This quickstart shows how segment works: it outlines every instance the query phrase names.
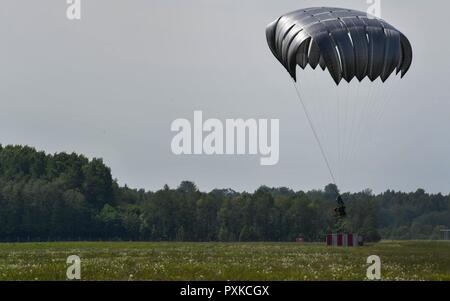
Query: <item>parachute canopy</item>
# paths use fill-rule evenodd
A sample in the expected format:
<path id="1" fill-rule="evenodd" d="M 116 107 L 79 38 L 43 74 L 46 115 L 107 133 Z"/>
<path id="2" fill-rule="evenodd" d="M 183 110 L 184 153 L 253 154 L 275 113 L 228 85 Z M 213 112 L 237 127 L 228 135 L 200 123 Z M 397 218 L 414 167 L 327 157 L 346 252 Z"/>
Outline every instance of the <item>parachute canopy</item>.
<path id="1" fill-rule="evenodd" d="M 296 82 L 296 65 L 304 69 L 308 64 L 314 69 L 319 65 L 323 70 L 328 69 L 336 84 L 340 83 L 343 77 L 349 83 L 355 76 L 360 82 L 367 76 L 371 81 L 375 81 L 379 76 L 384 83 L 396 68 L 397 75 L 400 71 L 402 77 L 406 74 L 412 64 L 412 50 L 410 42 L 402 33 L 383 20 L 369 15 L 363 12 L 347 9 L 322 7 L 303 9 L 286 14 L 267 26 L 266 33 L 268 44 L 273 54 L 287 70 Z"/>

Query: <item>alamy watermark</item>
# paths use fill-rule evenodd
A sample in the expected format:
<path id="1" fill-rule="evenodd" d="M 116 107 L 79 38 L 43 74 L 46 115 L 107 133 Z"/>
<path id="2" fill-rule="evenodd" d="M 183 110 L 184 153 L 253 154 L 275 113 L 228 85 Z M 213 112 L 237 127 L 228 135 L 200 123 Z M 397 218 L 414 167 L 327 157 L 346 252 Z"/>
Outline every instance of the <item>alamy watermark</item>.
<path id="1" fill-rule="evenodd" d="M 67 258 L 66 263 L 69 264 L 69 265 L 66 271 L 66 276 L 68 280 L 80 280 L 81 278 L 81 260 L 79 256 L 75 255 L 71 255 Z"/>
<path id="2" fill-rule="evenodd" d="M 81 0 L 67 0 L 68 7 L 67 8 L 66 12 L 66 16 L 68 20 L 81 20 Z"/>
<path id="3" fill-rule="evenodd" d="M 211 119 L 203 120 L 203 111 L 195 111 L 193 123 L 187 119 L 177 119 L 172 122 L 170 130 L 176 133 L 171 142 L 171 149 L 173 154 L 180 155 L 260 155 L 260 164 L 264 166 L 275 165 L 279 162 L 279 119 L 249 119 L 245 120 L 241 119 L 226 119 L 224 123 L 218 119 Z M 270 126 L 270 135 L 269 132 L 269 124 Z"/>
<path id="4" fill-rule="evenodd" d="M 372 17 L 381 18 L 382 14 L 381 9 L 381 0 L 366 0 L 366 3 L 369 5 L 367 9 L 367 14 L 368 18 L 374 18 Z"/>
<path id="5" fill-rule="evenodd" d="M 367 269 L 366 275 L 367 279 L 372 280 L 381 280 L 381 260 L 379 256 L 375 255 L 372 255 L 367 258 L 367 264 L 371 264 L 370 265 Z"/>

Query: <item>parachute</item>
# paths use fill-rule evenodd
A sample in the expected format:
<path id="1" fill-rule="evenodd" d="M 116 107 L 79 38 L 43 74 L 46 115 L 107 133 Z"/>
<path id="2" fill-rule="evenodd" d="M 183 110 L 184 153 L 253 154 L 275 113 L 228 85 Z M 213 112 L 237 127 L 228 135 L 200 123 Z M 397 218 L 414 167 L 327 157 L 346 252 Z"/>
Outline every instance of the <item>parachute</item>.
<path id="1" fill-rule="evenodd" d="M 387 22 L 364 12 L 341 8 L 325 7 L 314 7 L 299 10 L 283 15 L 266 27 L 266 35 L 268 46 L 275 57 L 289 73 L 292 79 L 306 116 L 334 184 L 338 183 L 335 171 L 339 170 L 339 182 L 345 181 L 345 164 L 350 160 L 354 161 L 359 138 L 367 136 L 368 122 L 374 126 L 380 121 L 386 105 L 392 97 L 392 91 L 385 92 L 386 87 L 390 88 L 394 86 L 386 83 L 395 70 L 403 78 L 411 67 L 413 55 L 411 44 L 405 35 Z M 308 83 L 307 78 L 298 80 L 297 66 L 305 71 L 310 68 L 315 75 L 317 66 L 331 75 L 333 88 L 317 87 L 318 83 L 322 85 L 322 80 L 315 78 Z M 341 218 L 345 217 L 345 206 L 339 195 L 336 211 Z M 335 161 L 330 160 L 332 153 L 335 153 Z M 341 88 L 346 81 L 346 92 Z M 311 90 L 309 95 L 305 96 L 307 89 Z M 330 134 L 333 130 L 338 133 Z M 327 143 L 332 145 L 327 148 Z M 329 96 L 325 95 L 328 90 Z"/>
<path id="2" fill-rule="evenodd" d="M 401 71 L 402 77 L 406 74 L 412 64 L 412 50 L 410 42 L 402 33 L 386 22 L 382 20 L 358 11 L 347 9 L 321 7 L 305 9 L 286 14 L 273 23 L 269 24 L 266 30 L 266 35 L 269 46 L 273 54 L 287 70 L 296 81 L 296 65 L 304 69 L 308 63 L 314 70 L 319 65 L 323 70 L 328 69 L 336 84 L 340 83 L 343 77 L 348 83 L 356 76 L 360 82 L 367 76 L 372 82 L 379 76 L 384 83 L 396 68 L 397 74 Z"/>

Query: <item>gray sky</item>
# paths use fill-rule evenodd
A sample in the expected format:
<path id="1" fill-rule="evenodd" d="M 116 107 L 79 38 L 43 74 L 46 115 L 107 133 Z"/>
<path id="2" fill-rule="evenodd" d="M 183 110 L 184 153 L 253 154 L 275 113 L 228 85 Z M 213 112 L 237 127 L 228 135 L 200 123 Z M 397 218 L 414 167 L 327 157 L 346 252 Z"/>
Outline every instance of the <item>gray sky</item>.
<path id="1" fill-rule="evenodd" d="M 68 21 L 65 16 L 66 0 L 3 0 L 0 6 L 0 102 L 0 143 L 5 144 L 27 144 L 48 152 L 72 151 L 92 157 L 102 157 L 120 183 L 139 188 L 158 189 L 166 183 L 173 186 L 186 179 L 194 181 L 202 190 L 230 187 L 237 190 L 253 190 L 262 184 L 300 189 L 322 188 L 330 179 L 288 76 L 269 51 L 265 39 L 265 26 L 282 14 L 299 8 L 324 5 L 366 10 L 366 0 L 331 1 L 193 0 L 82 0 L 82 21 Z M 414 57 L 412 69 L 394 90 L 394 100 L 388 104 L 382 123 L 373 132 L 374 143 L 361 147 L 359 159 L 351 157 L 344 188 L 354 191 L 370 187 L 377 191 L 390 189 L 411 191 L 421 187 L 431 192 L 450 193 L 450 108 L 449 95 L 450 61 L 444 58 L 450 51 L 447 12 L 449 8 L 448 1 L 384 1 L 382 5 L 382 17 L 407 35 L 413 45 Z M 206 118 L 280 118 L 280 162 L 277 166 L 265 167 L 259 165 L 259 157 L 249 156 L 200 157 L 176 156 L 171 153 L 170 142 L 174 134 L 170 130 L 170 123 L 177 118 L 193 119 L 193 110 L 202 110 Z"/>

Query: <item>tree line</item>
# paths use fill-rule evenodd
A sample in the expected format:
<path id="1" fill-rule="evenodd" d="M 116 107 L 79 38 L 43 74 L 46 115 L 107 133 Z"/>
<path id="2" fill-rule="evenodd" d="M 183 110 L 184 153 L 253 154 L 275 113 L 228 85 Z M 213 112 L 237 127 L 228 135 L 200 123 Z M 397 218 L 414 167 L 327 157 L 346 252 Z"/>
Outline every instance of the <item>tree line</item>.
<path id="1" fill-rule="evenodd" d="M 209 192 L 201 192 L 193 182 L 185 181 L 175 188 L 165 187 L 155 192 L 121 186 L 112 177 L 110 168 L 105 165 L 101 159 L 89 159 L 82 155 L 65 153 L 47 154 L 26 146 L 0 146 L 0 241 L 55 240 L 135 240 L 158 241 L 293 241 L 301 235 L 306 241 L 323 241 L 326 234 L 334 229 L 336 222 L 334 211 L 338 188 L 331 183 L 322 190 L 304 191 L 294 191 L 288 188 L 271 188 L 263 186 L 252 193 L 238 192 L 231 189 L 216 189 Z M 369 190 L 356 193 L 346 193 L 342 195 L 346 201 L 348 214 L 347 225 L 349 231 L 362 234 L 368 242 L 382 239 L 439 239 L 441 229 L 450 227 L 450 195 L 428 194 L 422 188 L 412 193 L 389 191 L 376 195 Z"/>

